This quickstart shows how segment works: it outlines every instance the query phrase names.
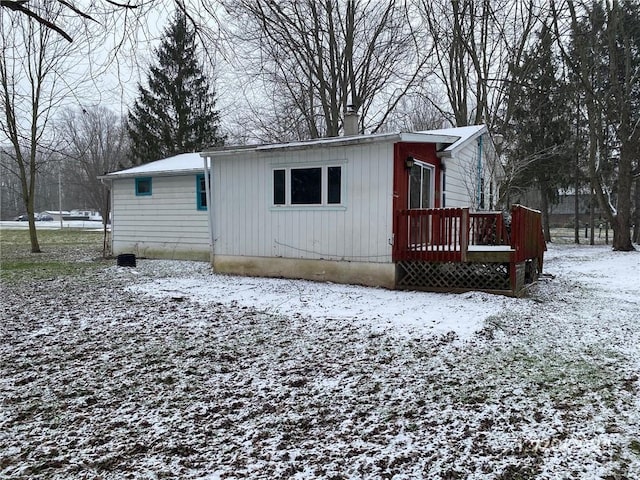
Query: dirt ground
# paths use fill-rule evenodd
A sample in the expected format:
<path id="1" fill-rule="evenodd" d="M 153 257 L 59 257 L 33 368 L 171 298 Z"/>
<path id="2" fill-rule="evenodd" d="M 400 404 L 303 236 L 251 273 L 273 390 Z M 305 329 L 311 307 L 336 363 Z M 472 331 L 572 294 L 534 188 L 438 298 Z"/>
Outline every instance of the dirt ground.
<path id="1" fill-rule="evenodd" d="M 51 245 L 37 260 L 4 244 L 0 320 L 0 479 L 139 479 L 172 478 L 209 479 L 524 479 L 640 479 L 640 418 L 639 414 L 640 324 L 638 283 L 614 282 L 613 278 L 640 272 L 639 253 L 617 257 L 604 247 L 551 246 L 546 263 L 550 276 L 535 287 L 527 298 L 509 300 L 486 294 L 460 296 L 462 302 L 500 302 L 501 312 L 481 320 L 482 328 L 463 341 L 453 333 L 428 334 L 425 329 L 409 333 L 372 322 L 259 311 L 236 300 L 228 302 L 223 294 L 209 298 L 178 285 L 187 280 L 203 289 L 217 281 L 205 263 L 139 260 L 135 270 L 116 266 L 114 260 L 100 260 L 96 243 L 72 240 Z M 241 278 L 228 288 L 242 289 Z"/>

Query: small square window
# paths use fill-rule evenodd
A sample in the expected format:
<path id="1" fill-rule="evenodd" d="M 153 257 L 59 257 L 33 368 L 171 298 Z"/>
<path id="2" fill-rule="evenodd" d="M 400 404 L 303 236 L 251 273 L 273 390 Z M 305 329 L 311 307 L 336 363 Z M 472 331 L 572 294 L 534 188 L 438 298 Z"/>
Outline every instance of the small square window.
<path id="1" fill-rule="evenodd" d="M 152 196 L 152 177 L 145 177 L 143 178 L 135 178 L 135 192 L 136 196 Z"/>

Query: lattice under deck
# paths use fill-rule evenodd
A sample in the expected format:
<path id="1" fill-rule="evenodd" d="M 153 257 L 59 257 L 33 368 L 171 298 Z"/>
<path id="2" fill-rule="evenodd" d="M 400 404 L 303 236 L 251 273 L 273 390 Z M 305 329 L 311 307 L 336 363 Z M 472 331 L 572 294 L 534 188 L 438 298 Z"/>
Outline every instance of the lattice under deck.
<path id="1" fill-rule="evenodd" d="M 397 263 L 398 267 L 397 288 L 411 288 L 442 291 L 481 290 L 510 292 L 515 295 L 524 287 L 525 263 L 516 264 L 516 290 L 512 291 L 510 280 L 510 263 L 473 263 L 402 261 Z"/>

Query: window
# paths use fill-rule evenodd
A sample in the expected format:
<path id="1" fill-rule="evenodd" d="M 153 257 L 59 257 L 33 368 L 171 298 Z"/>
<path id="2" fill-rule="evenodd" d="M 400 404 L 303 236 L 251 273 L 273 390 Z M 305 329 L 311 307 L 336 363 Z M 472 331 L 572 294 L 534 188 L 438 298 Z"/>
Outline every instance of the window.
<path id="1" fill-rule="evenodd" d="M 491 211 L 494 207 L 494 185 L 492 181 L 489 184 L 489 208 Z"/>
<path id="2" fill-rule="evenodd" d="M 328 172 L 327 193 L 327 204 L 341 204 L 341 167 L 337 166 L 338 167 L 328 167 L 327 172 Z"/>
<path id="3" fill-rule="evenodd" d="M 301 205 L 322 204 L 322 168 L 301 168 L 299 169 L 291 169 L 291 204 L 296 205 Z"/>
<path id="4" fill-rule="evenodd" d="M 202 174 L 196 176 L 196 194 L 197 210 L 207 210 L 207 206 L 206 185 L 205 176 Z"/>
<path id="5" fill-rule="evenodd" d="M 285 191 L 285 177 L 286 171 L 282 169 L 274 170 L 274 200 L 273 198 L 274 205 L 284 205 L 286 200 Z"/>
<path id="6" fill-rule="evenodd" d="M 409 190 L 409 209 L 433 208 L 433 167 L 428 166 L 428 165 L 416 162 L 411 169 L 410 173 Z"/>
<path id="7" fill-rule="evenodd" d="M 446 207 L 446 175 L 444 171 L 442 173 L 442 196 L 441 205 L 443 208 Z"/>
<path id="8" fill-rule="evenodd" d="M 150 177 L 135 178 L 135 192 L 136 196 L 152 196 L 152 178 Z"/>
<path id="9" fill-rule="evenodd" d="M 283 168 L 273 170 L 273 205 L 285 205 L 301 206 L 306 205 L 341 205 L 343 200 L 342 183 L 342 166 L 329 166 L 327 167 Z"/>

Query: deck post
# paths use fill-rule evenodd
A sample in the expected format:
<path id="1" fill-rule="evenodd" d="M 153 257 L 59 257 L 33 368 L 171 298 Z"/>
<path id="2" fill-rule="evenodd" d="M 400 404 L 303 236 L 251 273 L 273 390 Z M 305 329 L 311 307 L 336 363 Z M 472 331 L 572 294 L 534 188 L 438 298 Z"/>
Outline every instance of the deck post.
<path id="1" fill-rule="evenodd" d="M 469 208 L 463 208 L 461 213 L 460 240 L 460 247 L 461 261 L 466 263 L 467 259 L 467 254 L 469 242 Z"/>

